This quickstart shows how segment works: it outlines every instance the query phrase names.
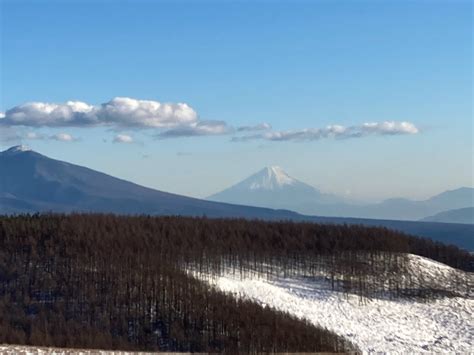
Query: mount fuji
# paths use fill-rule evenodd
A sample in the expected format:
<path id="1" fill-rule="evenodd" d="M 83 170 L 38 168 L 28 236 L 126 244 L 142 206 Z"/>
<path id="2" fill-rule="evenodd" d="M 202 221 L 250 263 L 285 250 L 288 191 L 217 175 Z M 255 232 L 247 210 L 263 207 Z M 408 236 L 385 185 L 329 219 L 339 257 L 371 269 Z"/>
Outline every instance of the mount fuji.
<path id="1" fill-rule="evenodd" d="M 298 211 L 315 211 L 319 205 L 324 206 L 324 211 L 345 203 L 344 199 L 335 195 L 323 193 L 317 189 L 288 175 L 283 169 L 277 166 L 270 166 L 263 169 L 240 182 L 222 191 L 208 197 L 208 200 L 254 206 L 293 210 Z"/>

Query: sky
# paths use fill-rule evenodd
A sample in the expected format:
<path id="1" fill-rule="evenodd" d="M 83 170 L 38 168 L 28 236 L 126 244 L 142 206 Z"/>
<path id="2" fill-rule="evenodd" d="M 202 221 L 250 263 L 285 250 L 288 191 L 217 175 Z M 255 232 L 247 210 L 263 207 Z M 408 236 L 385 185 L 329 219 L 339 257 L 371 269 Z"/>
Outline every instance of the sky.
<path id="1" fill-rule="evenodd" d="M 322 190 L 361 200 L 373 201 L 393 197 L 425 198 L 446 190 L 473 185 L 473 140 L 472 3 L 468 1 L 213 1 L 48 1 L 0 0 L 0 150 L 22 143 L 47 156 L 85 166 L 156 189 L 197 197 L 205 197 L 232 185 L 266 166 L 278 165 L 294 177 Z"/>

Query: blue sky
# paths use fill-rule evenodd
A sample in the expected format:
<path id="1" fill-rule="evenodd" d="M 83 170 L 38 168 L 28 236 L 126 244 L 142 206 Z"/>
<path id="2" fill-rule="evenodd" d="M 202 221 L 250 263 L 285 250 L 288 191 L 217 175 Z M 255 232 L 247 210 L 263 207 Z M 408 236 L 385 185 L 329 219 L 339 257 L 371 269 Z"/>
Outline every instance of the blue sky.
<path id="1" fill-rule="evenodd" d="M 201 1 L 43 1 L 1 0 L 1 59 L 0 128 L 0 146 L 4 148 L 21 142 L 46 155 L 83 165 L 158 189 L 200 197 L 219 191 L 267 165 L 279 165 L 291 175 L 326 191 L 367 199 L 401 196 L 423 198 L 447 189 L 473 185 L 472 64 L 472 4 L 468 1 L 234 1 L 209 2 Z M 151 127 L 143 114 L 132 111 L 133 122 L 100 107 L 116 110 L 115 97 L 131 98 L 127 105 L 142 107 L 142 99 L 170 105 L 171 117 L 157 111 Z M 79 101 L 87 104 L 95 115 L 85 123 L 74 106 L 70 121 L 24 104 L 35 102 L 50 104 L 62 111 L 67 101 Z M 182 118 L 189 113 L 192 121 L 183 123 Z M 176 108 L 178 103 L 185 103 L 189 109 Z M 28 120 L 19 122 L 18 111 Z M 256 130 L 264 123 L 272 128 Z M 133 143 L 123 143 L 126 135 Z"/>

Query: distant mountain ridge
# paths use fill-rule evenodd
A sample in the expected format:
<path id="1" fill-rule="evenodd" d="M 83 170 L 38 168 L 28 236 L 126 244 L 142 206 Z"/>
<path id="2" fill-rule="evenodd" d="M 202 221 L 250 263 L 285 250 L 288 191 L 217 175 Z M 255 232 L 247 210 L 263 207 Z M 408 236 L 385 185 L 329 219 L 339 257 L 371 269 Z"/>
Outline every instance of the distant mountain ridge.
<path id="1" fill-rule="evenodd" d="M 288 220 L 321 223 L 335 223 L 362 224 L 372 226 L 382 226 L 411 234 L 430 238 L 448 243 L 452 243 L 469 250 L 474 250 L 474 225 L 419 222 L 411 222 L 339 217 L 322 217 L 303 215 L 288 210 L 263 208 L 208 201 L 168 193 L 141 186 L 88 168 L 49 158 L 25 147 L 14 147 L 0 153 L 0 214 L 9 214 L 47 212 L 93 212 L 127 214 L 173 215 L 239 218 L 271 220 Z M 269 180 L 269 184 L 257 188 L 281 186 L 290 186 L 308 189 L 281 175 L 277 180 Z M 317 191 L 310 188 L 306 192 L 319 196 Z"/>
<path id="2" fill-rule="evenodd" d="M 464 208 L 445 211 L 437 214 L 436 215 L 423 218 L 422 221 L 432 222 L 453 223 L 459 223 L 474 224 L 474 207 L 467 207 L 469 208 Z"/>
<path id="3" fill-rule="evenodd" d="M 260 207 L 290 209 L 300 213 L 324 216 L 381 219 L 408 220 L 417 220 L 443 211 L 474 206 L 474 188 L 463 187 L 452 191 L 447 191 L 423 201 L 417 201 L 401 198 L 388 199 L 377 204 L 354 204 L 339 196 L 330 194 L 325 194 L 314 187 L 304 183 L 292 177 L 279 167 L 267 167 L 236 184 L 218 193 L 212 195 L 207 198 L 214 201 L 256 206 Z"/>

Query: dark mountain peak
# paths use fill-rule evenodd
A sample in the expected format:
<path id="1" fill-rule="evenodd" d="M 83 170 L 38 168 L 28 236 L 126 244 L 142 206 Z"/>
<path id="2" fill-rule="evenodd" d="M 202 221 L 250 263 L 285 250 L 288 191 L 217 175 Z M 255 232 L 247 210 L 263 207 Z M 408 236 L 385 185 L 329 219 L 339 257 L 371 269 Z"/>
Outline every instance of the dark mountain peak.
<path id="1" fill-rule="evenodd" d="M 25 145 L 16 145 L 2 152 L 1 153 L 1 154 L 6 155 L 13 155 L 26 152 L 31 152 L 32 150 L 31 148 Z"/>

